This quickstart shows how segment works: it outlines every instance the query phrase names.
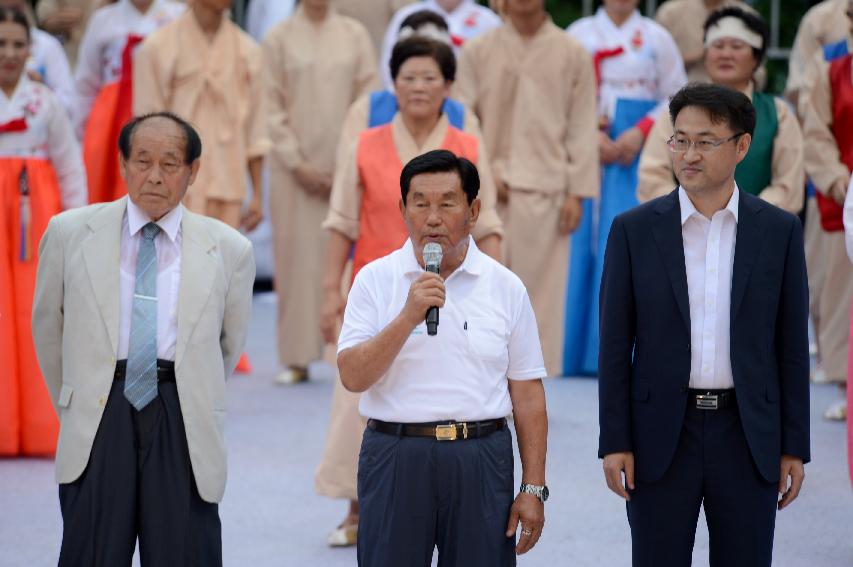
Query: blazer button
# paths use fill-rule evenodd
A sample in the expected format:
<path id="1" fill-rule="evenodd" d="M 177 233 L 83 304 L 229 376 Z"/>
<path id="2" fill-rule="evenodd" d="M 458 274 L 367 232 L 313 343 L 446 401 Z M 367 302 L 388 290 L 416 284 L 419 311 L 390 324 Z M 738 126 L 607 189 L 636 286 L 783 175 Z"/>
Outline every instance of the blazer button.
<path id="1" fill-rule="evenodd" d="M 105 397 L 101 397 L 98 401 L 100 406 L 104 407 L 106 403 L 106 399 Z"/>
<path id="2" fill-rule="evenodd" d="M 687 347 L 687 348 L 688 353 L 691 349 L 691 346 L 688 342 Z"/>

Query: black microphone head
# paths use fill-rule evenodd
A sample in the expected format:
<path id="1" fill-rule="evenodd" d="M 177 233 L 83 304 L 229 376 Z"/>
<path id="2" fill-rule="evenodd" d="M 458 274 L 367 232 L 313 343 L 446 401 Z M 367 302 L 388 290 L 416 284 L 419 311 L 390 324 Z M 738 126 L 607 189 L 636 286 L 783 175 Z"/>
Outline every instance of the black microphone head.
<path id="1" fill-rule="evenodd" d="M 442 261 L 443 253 L 441 246 L 435 242 L 429 242 L 424 246 L 423 253 L 423 257 L 426 270 L 436 273 L 438 273 L 441 262 Z"/>

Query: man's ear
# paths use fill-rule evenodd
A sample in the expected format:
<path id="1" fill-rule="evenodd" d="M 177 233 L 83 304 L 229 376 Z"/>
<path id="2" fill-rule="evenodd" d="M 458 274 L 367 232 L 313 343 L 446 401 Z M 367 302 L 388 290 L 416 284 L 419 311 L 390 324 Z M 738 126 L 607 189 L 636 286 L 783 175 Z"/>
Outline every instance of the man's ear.
<path id="1" fill-rule="evenodd" d="M 469 207 L 470 213 L 469 224 L 469 228 L 473 229 L 478 219 L 481 209 L 481 201 L 479 197 L 476 197 L 473 201 Z"/>
<path id="2" fill-rule="evenodd" d="M 188 181 L 188 185 L 192 185 L 196 179 L 200 166 L 200 158 L 196 158 L 190 166 L 190 177 Z"/>
<path id="3" fill-rule="evenodd" d="M 127 162 L 122 153 L 120 151 L 118 156 L 119 162 L 119 166 L 120 174 L 125 183 L 127 182 Z"/>
<path id="4" fill-rule="evenodd" d="M 746 156 L 749 150 L 751 144 L 752 136 L 748 133 L 744 133 L 738 140 L 738 163 L 740 163 Z"/>
<path id="5" fill-rule="evenodd" d="M 398 204 L 401 215 L 405 218 L 405 211 L 406 207 L 405 203 L 401 197 L 399 200 Z"/>

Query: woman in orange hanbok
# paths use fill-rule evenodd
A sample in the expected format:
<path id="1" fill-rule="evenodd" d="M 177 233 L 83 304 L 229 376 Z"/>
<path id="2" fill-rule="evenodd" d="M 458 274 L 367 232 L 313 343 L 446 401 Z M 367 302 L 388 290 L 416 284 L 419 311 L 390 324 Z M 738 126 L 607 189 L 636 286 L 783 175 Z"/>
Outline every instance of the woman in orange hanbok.
<path id="1" fill-rule="evenodd" d="M 97 10 L 90 20 L 81 43 L 75 76 L 77 99 L 73 116 L 76 133 L 83 142 L 83 153 L 88 177 L 89 199 L 91 203 L 112 201 L 126 194 L 126 187 L 119 173 L 117 146 L 118 135 L 121 128 L 132 116 L 132 62 L 134 50 L 149 34 L 181 14 L 185 9 L 185 5 L 171 0 L 120 0 Z"/>
<path id="2" fill-rule="evenodd" d="M 37 266 L 37 245 L 51 217 L 65 209 L 86 204 L 86 179 L 79 148 L 65 111 L 48 87 L 28 79 L 24 71 L 30 48 L 30 30 L 26 16 L 18 9 L 0 7 L 0 359 L 4 367 L 0 375 L 0 456 L 31 455 L 51 455 L 55 450 L 58 431 L 58 421 L 37 363 L 31 332 L 31 313 Z"/>

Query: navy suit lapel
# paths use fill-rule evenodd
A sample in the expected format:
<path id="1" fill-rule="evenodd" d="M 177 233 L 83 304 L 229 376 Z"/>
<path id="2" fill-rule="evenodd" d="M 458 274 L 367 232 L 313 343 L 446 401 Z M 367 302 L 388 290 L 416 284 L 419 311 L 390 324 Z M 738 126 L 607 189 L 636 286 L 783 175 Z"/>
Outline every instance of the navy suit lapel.
<path id="1" fill-rule="evenodd" d="M 677 189 L 661 200 L 655 211 L 658 215 L 653 225 L 652 230 L 668 275 L 678 307 L 687 329 L 690 330 L 690 321 L 689 302 L 682 234 L 680 210 Z"/>
<path id="2" fill-rule="evenodd" d="M 732 278 L 730 321 L 734 321 L 745 293 L 750 274 L 760 251 L 764 232 L 760 214 L 763 205 L 760 199 L 749 196 L 740 191 L 738 210 L 738 220 Z"/>

